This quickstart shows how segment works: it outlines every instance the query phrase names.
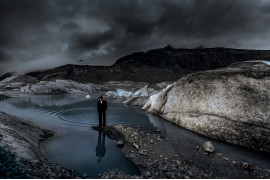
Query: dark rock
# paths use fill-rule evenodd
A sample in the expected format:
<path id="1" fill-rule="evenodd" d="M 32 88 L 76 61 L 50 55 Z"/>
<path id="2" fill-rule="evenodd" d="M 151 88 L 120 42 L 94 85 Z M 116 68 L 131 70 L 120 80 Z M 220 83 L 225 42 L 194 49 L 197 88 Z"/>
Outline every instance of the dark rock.
<path id="1" fill-rule="evenodd" d="M 10 97 L 6 95 L 1 95 L 0 93 L 0 101 L 3 100 L 10 98 Z"/>
<path id="2" fill-rule="evenodd" d="M 58 89 L 53 89 L 52 91 L 51 89 L 51 94 L 55 95 L 59 95 L 67 93 L 68 92 Z"/>
<path id="3" fill-rule="evenodd" d="M 82 175 L 82 178 L 87 178 L 88 176 L 88 174 L 84 172 Z"/>
<path id="4" fill-rule="evenodd" d="M 131 154 L 129 157 L 133 159 L 137 157 L 136 156 L 135 154 Z"/>
<path id="5" fill-rule="evenodd" d="M 35 84 L 39 82 L 37 79 L 31 76 L 25 75 L 20 75 L 10 81 L 9 83 L 14 83 L 19 82 L 23 84 Z"/>
<path id="6" fill-rule="evenodd" d="M 4 75 L 0 76 L 0 81 L 1 81 L 7 78 L 12 76 L 14 73 L 10 72 L 5 73 Z"/>
<path id="7" fill-rule="evenodd" d="M 147 178 L 151 177 L 151 173 L 149 172 L 145 172 L 144 177 L 148 177 Z"/>
<path id="8" fill-rule="evenodd" d="M 114 170 L 113 170 L 106 172 L 102 173 L 104 174 L 98 175 L 98 178 L 103 179 L 125 179 L 138 178 L 138 176 L 131 176 L 123 172 L 116 169 Z"/>
<path id="9" fill-rule="evenodd" d="M 250 164 L 245 162 L 242 162 L 242 168 L 249 171 L 253 172 L 254 171 L 254 167 Z"/>
<path id="10" fill-rule="evenodd" d="M 124 146 L 124 142 L 122 140 L 118 140 L 120 141 L 117 141 L 117 146 L 121 148 Z"/>
<path id="11" fill-rule="evenodd" d="M 147 156 L 148 153 L 145 151 L 141 151 L 143 150 L 139 151 L 139 154 L 145 156 Z"/>

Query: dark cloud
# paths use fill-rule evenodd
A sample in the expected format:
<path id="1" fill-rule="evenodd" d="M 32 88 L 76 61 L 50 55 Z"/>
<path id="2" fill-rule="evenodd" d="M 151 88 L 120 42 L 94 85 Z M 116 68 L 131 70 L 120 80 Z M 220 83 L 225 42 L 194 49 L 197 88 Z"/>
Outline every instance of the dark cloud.
<path id="1" fill-rule="evenodd" d="M 9 56 L 2 50 L 0 50 L 0 62 L 4 62 L 9 60 Z"/>
<path id="2" fill-rule="evenodd" d="M 257 1 L 251 0 L 171 0 L 121 0 L 115 1 L 105 0 L 5 0 L 0 0 L 0 57 L 1 69 L 10 71 L 25 72 L 32 70 L 43 69 L 69 63 L 100 64 L 108 65 L 114 63 L 117 58 L 138 51 L 162 47 L 168 44 L 177 47 L 193 48 L 201 46 L 206 47 L 212 47 L 219 46 L 236 48 L 269 49 L 270 36 L 269 32 L 270 8 L 270 1 L 264 0 Z"/>
<path id="3" fill-rule="evenodd" d="M 61 30 L 61 31 L 65 33 L 66 32 L 70 32 L 74 31 L 78 29 L 80 29 L 80 27 L 77 23 L 72 22 L 64 24 Z"/>
<path id="4" fill-rule="evenodd" d="M 90 33 L 85 32 L 79 33 L 74 35 L 70 44 L 71 46 L 71 50 L 74 48 L 78 50 L 84 52 L 82 51 L 93 50 L 98 49 L 101 45 L 105 44 L 113 39 L 113 37 L 115 37 L 114 31 L 113 30 L 109 30 L 109 31 L 102 32 Z"/>

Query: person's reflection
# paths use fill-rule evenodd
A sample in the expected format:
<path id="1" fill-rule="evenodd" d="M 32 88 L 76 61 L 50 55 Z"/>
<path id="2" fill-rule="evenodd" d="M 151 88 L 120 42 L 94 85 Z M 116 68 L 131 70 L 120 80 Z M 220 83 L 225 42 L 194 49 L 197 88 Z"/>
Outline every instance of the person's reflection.
<path id="1" fill-rule="evenodd" d="M 105 133 L 100 131 L 99 130 L 99 134 L 96 148 L 96 155 L 98 158 L 97 162 L 101 163 L 99 162 L 101 162 L 101 158 L 105 156 L 106 152 L 105 141 Z"/>

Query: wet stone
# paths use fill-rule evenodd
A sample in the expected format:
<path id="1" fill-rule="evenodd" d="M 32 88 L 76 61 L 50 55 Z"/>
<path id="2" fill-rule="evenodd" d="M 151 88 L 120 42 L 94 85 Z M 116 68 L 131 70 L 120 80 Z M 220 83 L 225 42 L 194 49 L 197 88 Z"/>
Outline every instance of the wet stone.
<path id="1" fill-rule="evenodd" d="M 122 140 L 118 140 L 120 141 L 117 141 L 117 147 L 123 148 L 122 147 L 124 146 L 124 142 Z"/>
<path id="2" fill-rule="evenodd" d="M 87 173 L 83 173 L 82 176 L 82 178 L 87 178 L 88 176 L 88 174 Z"/>

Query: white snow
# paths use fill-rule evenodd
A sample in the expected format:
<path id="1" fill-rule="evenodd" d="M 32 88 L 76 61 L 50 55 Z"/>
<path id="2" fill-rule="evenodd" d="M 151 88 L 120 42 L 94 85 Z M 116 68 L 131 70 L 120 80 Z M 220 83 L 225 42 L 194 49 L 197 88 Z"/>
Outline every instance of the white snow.
<path id="1" fill-rule="evenodd" d="M 263 63 L 270 66 L 270 62 L 268 61 L 262 61 Z"/>
<path id="2" fill-rule="evenodd" d="M 143 109 L 147 109 L 151 110 L 153 108 L 157 106 L 157 104 L 161 104 L 158 102 L 163 98 L 160 98 L 163 94 L 167 92 L 175 83 L 172 84 L 168 85 L 167 86 L 167 87 L 163 89 L 163 90 L 156 94 L 150 96 L 149 100 L 148 101 L 142 108 Z"/>
<path id="3" fill-rule="evenodd" d="M 105 93 L 107 96 L 112 96 L 110 95 L 115 96 L 126 97 L 130 97 L 132 94 L 132 92 L 126 91 L 121 89 L 117 89 L 117 91 L 109 91 Z"/>
<path id="4" fill-rule="evenodd" d="M 255 60 L 251 61 L 244 61 L 247 62 L 261 62 L 265 64 L 270 66 L 270 61 L 262 60 Z"/>
<path id="5" fill-rule="evenodd" d="M 134 96 L 149 96 L 147 89 L 148 85 L 146 85 L 146 86 L 140 89 L 134 93 Z"/>
<path id="6" fill-rule="evenodd" d="M 134 92 L 130 91 L 122 90 L 124 89 L 118 89 L 115 91 L 109 91 L 105 93 L 108 96 L 114 96 L 130 98 L 131 97 L 145 97 L 149 96 L 149 92 L 151 89 L 149 90 L 147 87 L 149 86 L 147 85 L 142 88 Z"/>

